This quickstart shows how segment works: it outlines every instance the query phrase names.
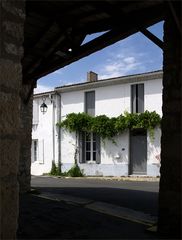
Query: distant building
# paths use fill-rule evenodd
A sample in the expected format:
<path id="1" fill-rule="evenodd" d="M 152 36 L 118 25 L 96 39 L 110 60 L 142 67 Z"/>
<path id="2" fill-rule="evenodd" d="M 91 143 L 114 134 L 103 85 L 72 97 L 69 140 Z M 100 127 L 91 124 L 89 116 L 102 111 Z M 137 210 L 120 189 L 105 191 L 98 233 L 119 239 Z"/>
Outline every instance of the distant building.
<path id="1" fill-rule="evenodd" d="M 75 133 L 69 133 L 67 130 L 58 128 L 55 124 L 64 119 L 68 113 L 72 113 L 87 112 L 92 115 L 101 115 L 105 114 L 109 117 L 116 117 L 125 112 L 134 112 L 155 111 L 162 116 L 162 71 L 156 71 L 147 73 L 102 80 L 97 80 L 97 74 L 90 72 L 87 75 L 87 82 L 59 87 L 53 91 L 34 95 L 33 108 L 32 154 L 32 158 L 31 171 L 32 175 L 39 175 L 50 172 L 53 159 L 56 163 L 61 162 L 63 171 L 69 170 L 72 166 L 74 162 L 75 144 Z M 114 138 L 116 144 L 108 140 L 104 142 L 93 134 L 83 136 L 79 140 L 79 149 L 83 152 L 79 156 L 79 165 L 86 175 L 91 176 L 120 176 L 137 175 L 158 176 L 160 165 L 160 142 L 161 132 L 160 128 L 156 128 L 154 134 L 154 141 L 149 138 L 149 132 L 140 129 L 131 131 L 127 131 Z M 44 101 L 47 106 L 47 111 L 44 115 L 40 110 L 40 106 Z"/>

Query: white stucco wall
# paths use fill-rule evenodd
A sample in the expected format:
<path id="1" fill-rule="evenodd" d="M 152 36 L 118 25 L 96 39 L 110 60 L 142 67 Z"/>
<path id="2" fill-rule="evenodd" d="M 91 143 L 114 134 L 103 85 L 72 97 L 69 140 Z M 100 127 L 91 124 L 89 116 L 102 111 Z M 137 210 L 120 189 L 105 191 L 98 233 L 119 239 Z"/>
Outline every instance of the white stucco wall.
<path id="1" fill-rule="evenodd" d="M 159 176 L 160 174 L 160 156 L 161 148 L 160 144 L 161 136 L 161 129 L 158 127 L 157 127 L 154 132 L 154 136 L 152 137 L 151 137 L 149 132 L 148 131 L 147 142 L 147 174 L 151 176 Z"/>
<path id="2" fill-rule="evenodd" d="M 72 92 L 62 93 L 61 96 L 61 114 L 63 120 L 65 118 L 67 114 L 74 112 L 75 113 L 84 112 L 84 91 L 74 91 L 76 92 Z"/>
<path id="3" fill-rule="evenodd" d="M 85 92 L 95 90 L 95 115 L 100 115 L 104 114 L 110 117 L 116 117 L 125 111 L 130 112 L 131 105 L 130 101 L 131 87 L 131 83 L 126 83 L 124 84 L 120 84 L 114 85 L 75 91 L 61 92 L 61 120 L 65 119 L 66 115 L 73 112 L 77 113 L 84 112 L 84 100 Z M 80 168 L 83 169 L 86 175 L 117 176 L 129 175 L 129 132 L 127 131 L 114 139 L 118 144 L 114 144 L 106 139 L 105 143 L 101 142 L 101 164 L 89 163 L 80 164 Z M 32 139 L 37 139 L 40 143 L 44 142 L 44 151 L 40 145 L 38 148 L 38 156 L 43 155 L 44 161 L 40 163 L 39 161 L 32 163 L 31 170 L 32 174 L 36 175 L 40 175 L 44 173 L 50 172 L 53 157 L 56 162 L 58 161 L 58 131 L 55 130 L 55 150 L 53 155 L 53 140 L 52 123 L 53 105 L 48 98 L 46 102 L 48 109 L 47 113 L 43 114 L 39 111 L 39 123 L 33 128 Z M 162 79 L 156 79 L 154 80 L 149 80 L 141 82 L 134 82 L 134 84 L 140 83 L 144 83 L 144 109 L 150 111 L 155 111 L 161 115 L 162 115 Z M 147 141 L 147 175 L 154 176 L 159 175 L 160 159 L 160 140 L 161 132 L 159 128 L 155 130 L 154 138 L 152 141 L 148 132 Z M 75 144 L 75 134 L 63 129 L 61 131 L 61 153 L 62 171 L 66 171 L 70 169 L 74 162 Z M 56 116 L 57 108 L 55 108 L 55 119 L 54 126 L 57 122 L 58 116 Z M 36 99 L 36 101 L 43 102 L 41 97 Z M 57 102 L 56 107 L 59 107 Z"/>
<path id="4" fill-rule="evenodd" d="M 114 144 L 110 141 L 101 142 L 101 164 L 89 163 L 80 164 L 80 168 L 83 169 L 86 175 L 117 176 L 128 175 L 129 171 L 129 131 L 115 138 L 117 145 Z M 125 111 L 130 112 L 131 105 L 130 101 L 131 87 L 132 82 L 131 83 L 123 84 L 101 87 L 93 89 L 89 89 L 89 91 L 95 90 L 95 115 L 100 115 L 104 114 L 110 117 L 116 117 Z M 144 83 L 144 95 L 145 93 L 144 102 L 145 110 L 151 111 L 155 111 L 161 115 L 162 115 L 162 79 L 157 79 L 155 80 L 150 80 L 141 82 L 135 82 L 135 84 L 140 83 Z M 154 139 L 151 139 L 148 132 L 147 143 L 147 174 L 151 176 L 159 175 L 159 162 L 156 157 L 160 155 L 160 136 L 161 134 L 160 129 L 155 129 Z M 83 91 L 75 91 L 62 93 L 62 110 L 63 120 L 67 113 L 75 112 L 76 113 L 84 111 L 84 94 L 87 90 Z M 67 132 L 63 131 L 61 145 L 62 152 L 61 156 L 63 165 L 63 170 L 69 170 L 74 161 L 74 149 L 75 139 L 74 134 L 70 134 Z"/>
<path id="5" fill-rule="evenodd" d="M 95 113 L 96 115 L 100 115 L 104 114 L 108 116 L 109 117 L 116 117 L 118 116 L 125 111 L 130 111 L 130 88 L 129 84 L 119 84 L 121 85 L 116 85 L 98 88 L 99 89 L 95 89 L 95 98 L 96 104 L 95 108 L 96 112 Z"/>
<path id="6" fill-rule="evenodd" d="M 32 163 L 31 166 L 31 174 L 34 175 L 41 175 L 41 174 L 49 172 L 50 170 L 53 158 L 53 143 L 52 124 L 52 120 L 53 106 L 50 100 L 47 98 L 45 102 L 48 107 L 47 111 L 44 115 L 40 110 L 40 106 L 42 103 L 42 98 L 37 98 L 33 100 L 36 101 L 39 105 L 39 114 L 38 124 L 34 125 L 33 124 L 32 133 L 32 139 L 37 139 L 38 141 L 38 153 L 37 157 L 38 157 L 37 161 Z"/>
<path id="7" fill-rule="evenodd" d="M 155 111 L 162 116 L 162 83 L 162 79 L 156 79 L 154 80 L 150 80 L 145 82 L 144 87 L 144 91 L 145 95 L 144 102 L 145 103 L 144 106 L 145 110 L 151 111 Z"/>

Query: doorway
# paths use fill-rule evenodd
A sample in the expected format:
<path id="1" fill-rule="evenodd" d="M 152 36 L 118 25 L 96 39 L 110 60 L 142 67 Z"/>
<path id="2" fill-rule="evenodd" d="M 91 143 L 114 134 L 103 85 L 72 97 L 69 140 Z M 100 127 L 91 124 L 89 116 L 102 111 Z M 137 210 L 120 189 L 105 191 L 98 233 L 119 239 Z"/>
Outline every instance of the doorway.
<path id="1" fill-rule="evenodd" d="M 132 175 L 146 175 L 147 173 L 147 131 L 143 129 L 135 129 L 130 131 L 130 161 L 129 174 Z"/>

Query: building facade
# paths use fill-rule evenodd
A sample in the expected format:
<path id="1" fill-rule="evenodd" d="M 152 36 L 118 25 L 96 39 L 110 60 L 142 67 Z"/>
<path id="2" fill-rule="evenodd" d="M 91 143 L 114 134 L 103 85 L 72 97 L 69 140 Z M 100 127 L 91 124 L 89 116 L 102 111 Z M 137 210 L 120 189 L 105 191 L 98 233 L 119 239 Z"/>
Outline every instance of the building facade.
<path id="1" fill-rule="evenodd" d="M 32 150 L 32 156 L 31 173 L 34 175 L 39 175 L 50 172 L 53 159 L 56 163 L 61 162 L 63 172 L 68 170 L 74 165 L 75 148 L 79 150 L 78 163 L 86 176 L 125 176 L 132 175 L 159 176 L 160 162 L 160 145 L 161 131 L 159 127 L 155 128 L 154 133 L 154 138 L 151 139 L 149 132 L 141 129 L 137 129 L 132 131 L 127 131 L 114 137 L 114 141 L 106 140 L 102 141 L 99 137 L 92 133 L 79 135 L 79 140 L 77 143 L 75 132 L 71 133 L 63 128 L 61 129 L 55 125 L 66 118 L 67 114 L 85 112 L 93 116 L 104 115 L 111 117 L 117 117 L 125 112 L 140 113 L 146 111 L 155 111 L 162 117 L 162 71 L 158 71 L 148 73 L 102 80 L 97 80 L 97 73 L 89 72 L 87 76 L 87 82 L 83 83 L 58 87 L 52 92 L 38 94 L 34 95 L 33 113 Z M 43 114 L 40 110 L 40 107 L 43 102 L 47 105 L 47 112 Z"/>

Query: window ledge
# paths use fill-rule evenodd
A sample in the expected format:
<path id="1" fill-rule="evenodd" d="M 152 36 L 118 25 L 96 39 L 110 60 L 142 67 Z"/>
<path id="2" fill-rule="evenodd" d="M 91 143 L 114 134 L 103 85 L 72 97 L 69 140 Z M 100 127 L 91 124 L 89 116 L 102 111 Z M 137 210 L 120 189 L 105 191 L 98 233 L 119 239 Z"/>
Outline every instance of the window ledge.
<path id="1" fill-rule="evenodd" d="M 95 161 L 90 160 L 92 161 L 87 161 L 88 164 L 95 164 L 97 162 Z"/>

